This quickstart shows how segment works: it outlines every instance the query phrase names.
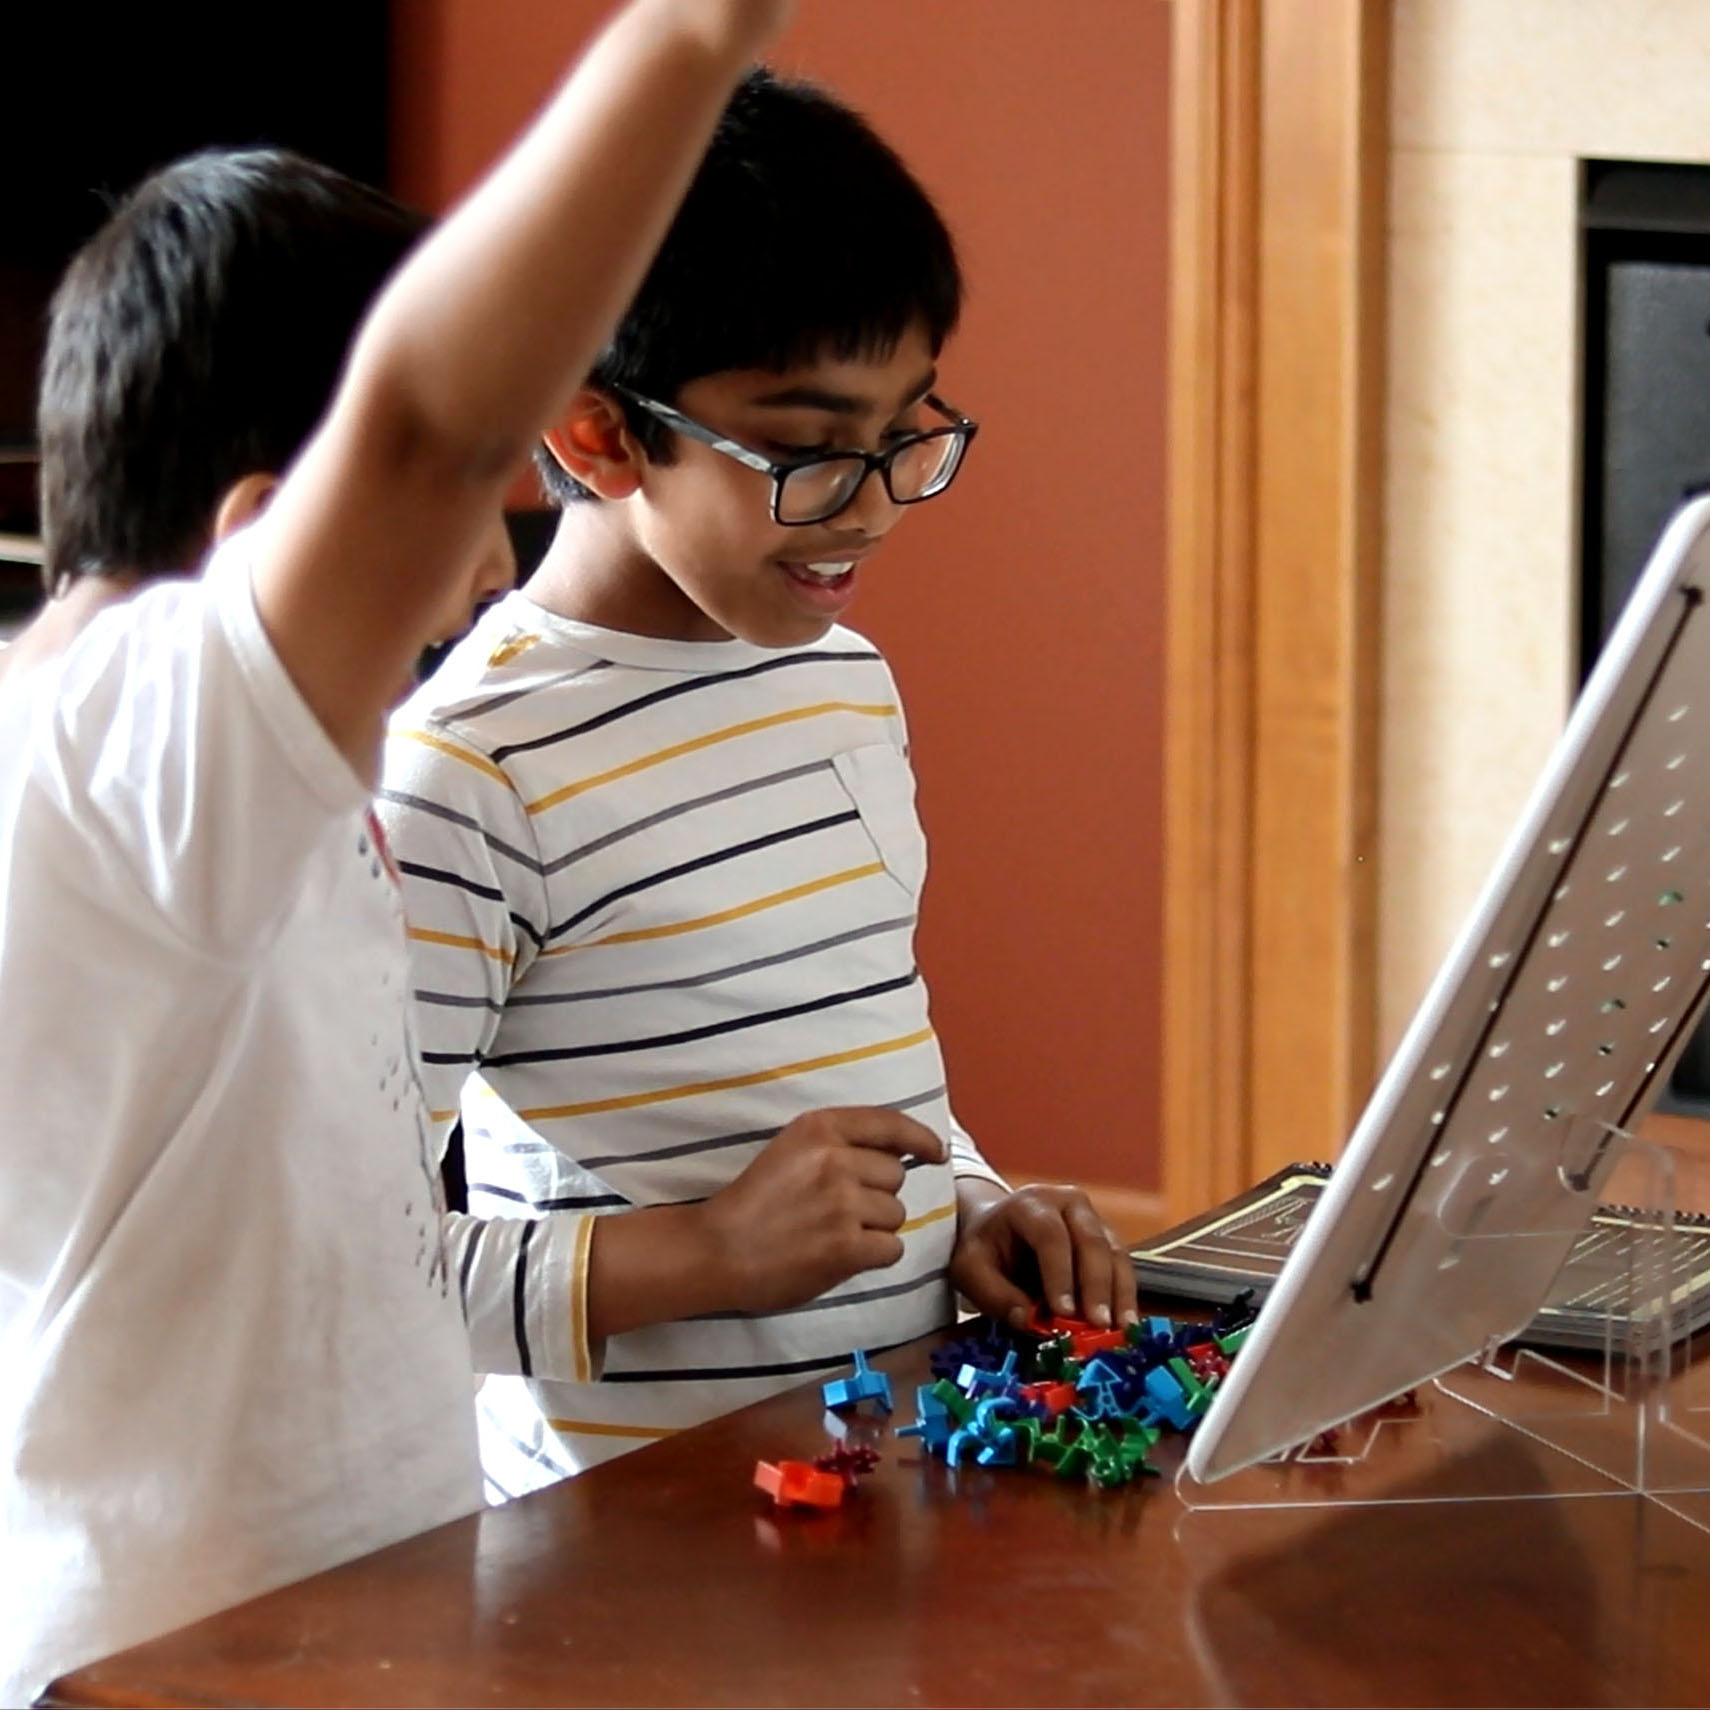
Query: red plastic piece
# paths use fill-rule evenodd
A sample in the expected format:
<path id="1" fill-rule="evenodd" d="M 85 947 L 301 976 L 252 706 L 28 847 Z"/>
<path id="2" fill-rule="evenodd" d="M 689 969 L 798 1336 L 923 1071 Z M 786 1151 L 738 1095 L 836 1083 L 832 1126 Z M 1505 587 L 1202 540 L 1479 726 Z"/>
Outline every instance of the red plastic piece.
<path id="1" fill-rule="evenodd" d="M 1042 1306 L 1036 1305 L 1025 1327 L 1030 1332 L 1042 1338 L 1068 1335 L 1074 1358 L 1084 1360 L 1097 1353 L 1127 1346 L 1126 1334 L 1119 1328 L 1100 1329 L 1081 1319 L 1045 1312 Z"/>
<path id="2" fill-rule="evenodd" d="M 1042 1338 L 1047 1338 L 1057 1333 L 1056 1322 L 1053 1315 L 1046 1313 L 1043 1307 L 1036 1303 L 1024 1327 L 1027 1332 Z"/>
<path id="3" fill-rule="evenodd" d="M 1203 1383 L 1222 1378 L 1229 1370 L 1229 1360 L 1213 1343 L 1192 1346 L 1186 1350 L 1186 1357 L 1196 1377 Z"/>
<path id="4" fill-rule="evenodd" d="M 1085 1360 L 1098 1353 L 1127 1346 L 1126 1334 L 1121 1330 L 1114 1328 L 1101 1330 L 1089 1326 L 1084 1330 L 1071 1333 L 1071 1344 L 1075 1358 Z"/>
<path id="5" fill-rule="evenodd" d="M 1044 1404 L 1053 1419 L 1077 1404 L 1077 1393 L 1074 1383 L 1066 1382 L 1042 1382 L 1021 1386 L 1020 1394 L 1027 1401 Z"/>
<path id="6" fill-rule="evenodd" d="M 754 1484 L 771 1496 L 777 1507 L 803 1506 L 829 1508 L 840 1506 L 848 1484 L 835 1472 L 825 1471 L 808 1462 L 785 1460 L 777 1463 L 757 1462 L 754 1477 Z"/>

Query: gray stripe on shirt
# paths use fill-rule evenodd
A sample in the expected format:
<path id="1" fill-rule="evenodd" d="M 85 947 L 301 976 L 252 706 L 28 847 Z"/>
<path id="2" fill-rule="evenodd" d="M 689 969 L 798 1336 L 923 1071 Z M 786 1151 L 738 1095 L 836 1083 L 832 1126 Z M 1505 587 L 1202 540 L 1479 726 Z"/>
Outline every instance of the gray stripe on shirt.
<path id="1" fill-rule="evenodd" d="M 679 978 L 607 988 L 536 994 L 512 992 L 501 1002 L 486 997 L 418 990 L 413 995 L 418 1002 L 448 1007 L 486 1008 L 498 1014 L 507 1009 L 602 1000 L 676 989 L 691 989 L 738 977 L 743 974 L 795 960 L 826 950 L 839 948 L 862 939 L 913 927 L 913 917 L 900 917 L 863 926 L 778 953 Z"/>
<path id="2" fill-rule="evenodd" d="M 831 760 L 818 760 L 741 782 L 668 807 L 578 846 L 549 862 L 514 847 L 491 833 L 480 821 L 433 800 L 387 787 L 378 792 L 381 800 L 425 813 L 478 835 L 492 851 L 545 879 L 622 841 L 694 811 L 834 768 Z"/>
<path id="3" fill-rule="evenodd" d="M 750 1143 L 771 1141 L 783 1130 L 779 1128 L 769 1128 L 680 1143 L 674 1145 L 626 1154 L 614 1154 L 588 1158 L 576 1158 L 567 1153 L 581 1169 L 592 1172 L 608 1166 L 646 1163 Z M 945 1096 L 948 1087 L 941 1083 L 932 1089 L 896 1100 L 886 1101 L 871 1108 L 906 1111 Z"/>
<path id="4" fill-rule="evenodd" d="M 759 1315 L 764 1322 L 869 1303 L 912 1293 L 948 1278 L 948 1267 L 939 1267 L 907 1281 L 846 1293 L 819 1297 L 797 1306 Z M 757 1315 L 733 1311 L 720 1311 L 697 1315 L 692 1322 L 755 1321 Z"/>

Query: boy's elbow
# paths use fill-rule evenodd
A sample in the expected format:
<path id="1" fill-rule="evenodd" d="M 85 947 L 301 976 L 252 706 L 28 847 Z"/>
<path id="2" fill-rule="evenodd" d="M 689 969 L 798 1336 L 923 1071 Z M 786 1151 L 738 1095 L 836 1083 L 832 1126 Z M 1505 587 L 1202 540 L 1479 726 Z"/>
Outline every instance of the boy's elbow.
<path id="1" fill-rule="evenodd" d="M 494 428 L 479 409 L 459 408 L 448 398 L 437 397 L 402 361 L 364 360 L 360 351 L 334 413 L 344 418 L 344 433 L 358 445 L 361 463 L 383 478 L 397 478 L 446 495 L 468 489 L 484 491 L 505 486 L 532 453 L 533 438 Z"/>

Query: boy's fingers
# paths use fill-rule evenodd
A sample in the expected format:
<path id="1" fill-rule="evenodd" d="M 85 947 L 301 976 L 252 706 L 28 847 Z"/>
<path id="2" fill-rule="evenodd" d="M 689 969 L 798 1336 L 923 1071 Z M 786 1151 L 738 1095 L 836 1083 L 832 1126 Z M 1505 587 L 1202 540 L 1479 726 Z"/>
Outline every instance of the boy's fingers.
<path id="1" fill-rule="evenodd" d="M 864 1229 L 856 1246 L 857 1270 L 861 1271 L 887 1268 L 896 1264 L 904 1256 L 904 1244 L 899 1236 L 876 1229 Z"/>
<path id="2" fill-rule="evenodd" d="M 847 1143 L 888 1152 L 900 1157 L 914 1157 L 930 1163 L 943 1163 L 947 1155 L 944 1144 L 931 1129 L 900 1112 L 881 1109 L 849 1108 L 834 1113 L 841 1136 Z"/>
<path id="3" fill-rule="evenodd" d="M 906 1177 L 906 1171 L 902 1160 L 893 1153 L 866 1146 L 849 1147 L 846 1155 L 855 1179 L 865 1187 L 894 1195 L 899 1191 Z"/>
<path id="4" fill-rule="evenodd" d="M 865 1187 L 859 1193 L 858 1212 L 863 1229 L 895 1233 L 905 1220 L 905 1209 L 894 1193 Z"/>
<path id="5" fill-rule="evenodd" d="M 1072 1238 L 1082 1318 L 1102 1328 L 1113 1323 L 1114 1264 L 1110 1241 L 1102 1222 L 1087 1205 L 1072 1204 L 1065 1208 L 1064 1218 Z"/>
<path id="6" fill-rule="evenodd" d="M 1035 1304 L 1027 1293 L 1003 1273 L 992 1250 L 984 1245 L 974 1245 L 965 1253 L 953 1276 L 955 1286 L 977 1310 L 993 1318 L 1005 1321 L 1015 1328 L 1020 1329 L 1032 1314 Z"/>
<path id="7" fill-rule="evenodd" d="M 1075 1289 L 1075 1257 L 1069 1231 L 1063 1217 L 1053 1208 L 1029 1217 L 1024 1228 L 1017 1229 L 1033 1250 L 1039 1273 L 1044 1300 L 1051 1311 L 1064 1316 L 1074 1316 L 1076 1312 Z"/>
<path id="8" fill-rule="evenodd" d="M 1126 1248 L 1106 1226 L 1105 1232 L 1111 1243 L 1115 1273 L 1112 1294 L 1112 1306 L 1118 1324 L 1124 1326 L 1138 1322 L 1138 1282 L 1133 1262 Z"/>

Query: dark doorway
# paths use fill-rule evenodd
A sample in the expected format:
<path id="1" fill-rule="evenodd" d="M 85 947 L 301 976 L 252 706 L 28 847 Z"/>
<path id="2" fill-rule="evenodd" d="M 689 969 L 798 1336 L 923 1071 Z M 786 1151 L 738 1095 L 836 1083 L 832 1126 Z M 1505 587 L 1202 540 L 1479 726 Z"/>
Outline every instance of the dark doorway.
<path id="1" fill-rule="evenodd" d="M 1580 607 L 1580 681 L 1585 680 L 1669 516 L 1685 498 L 1710 486 L 1710 167 L 1588 160 L 1584 165 L 1581 202 L 1584 318 L 1582 512 Z M 1710 1024 L 1708 1020 L 1688 1042 L 1661 1108 L 1710 1117 Z"/>

